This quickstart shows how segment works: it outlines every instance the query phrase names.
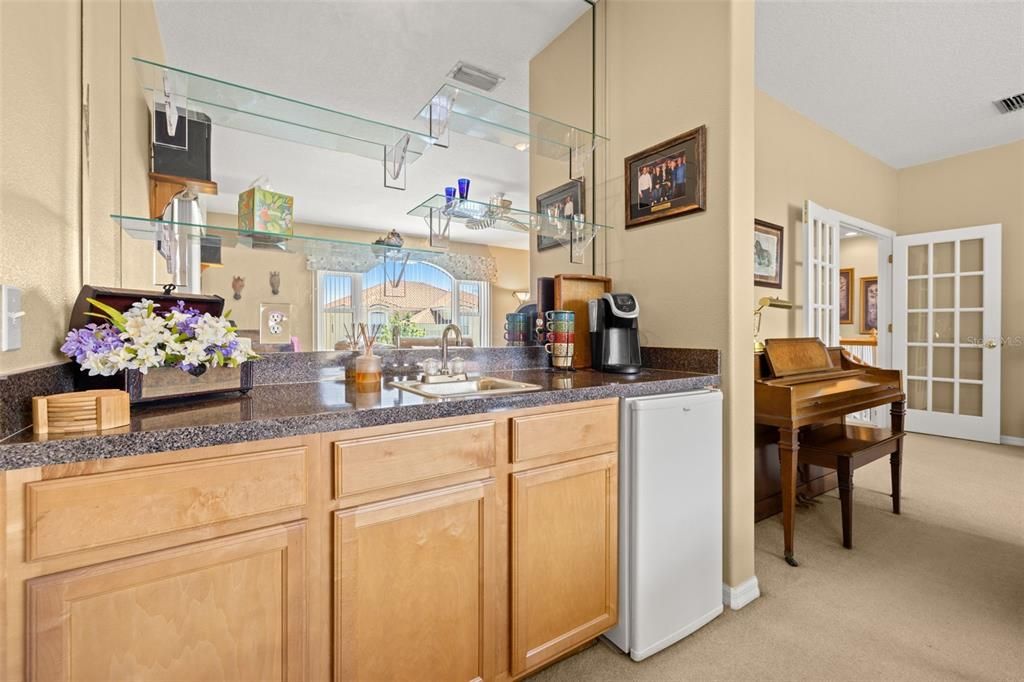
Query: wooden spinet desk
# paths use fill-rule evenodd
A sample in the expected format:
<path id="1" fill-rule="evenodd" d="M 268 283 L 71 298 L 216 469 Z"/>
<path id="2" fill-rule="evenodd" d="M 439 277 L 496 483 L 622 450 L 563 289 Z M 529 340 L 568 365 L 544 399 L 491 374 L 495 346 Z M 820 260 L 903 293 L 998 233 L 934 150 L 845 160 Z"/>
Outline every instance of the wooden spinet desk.
<path id="1" fill-rule="evenodd" d="M 780 433 L 778 443 L 781 473 L 785 560 L 792 566 L 798 565 L 794 555 L 794 533 L 797 475 L 799 428 L 843 417 L 847 414 L 891 403 L 891 426 L 893 433 L 904 431 L 905 399 L 899 370 L 887 370 L 863 364 L 839 347 L 828 348 L 817 338 L 792 339 L 769 339 L 765 341 L 765 351 L 755 353 L 755 423 L 776 427 Z"/>

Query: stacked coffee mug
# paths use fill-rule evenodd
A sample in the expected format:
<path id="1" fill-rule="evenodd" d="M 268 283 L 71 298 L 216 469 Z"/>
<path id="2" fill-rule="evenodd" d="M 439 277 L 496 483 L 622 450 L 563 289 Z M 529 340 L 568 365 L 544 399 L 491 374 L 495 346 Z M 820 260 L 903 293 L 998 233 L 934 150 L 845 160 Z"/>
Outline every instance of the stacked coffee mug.
<path id="1" fill-rule="evenodd" d="M 551 310 L 545 312 L 546 326 L 546 331 L 544 335 L 545 349 L 551 356 L 552 365 L 556 368 L 563 369 L 572 369 L 574 346 L 574 312 L 566 310 Z"/>
<path id="2" fill-rule="evenodd" d="M 504 336 L 507 346 L 525 346 L 529 344 L 531 337 L 533 321 L 530 315 L 526 313 L 508 313 L 506 316 L 505 331 Z"/>

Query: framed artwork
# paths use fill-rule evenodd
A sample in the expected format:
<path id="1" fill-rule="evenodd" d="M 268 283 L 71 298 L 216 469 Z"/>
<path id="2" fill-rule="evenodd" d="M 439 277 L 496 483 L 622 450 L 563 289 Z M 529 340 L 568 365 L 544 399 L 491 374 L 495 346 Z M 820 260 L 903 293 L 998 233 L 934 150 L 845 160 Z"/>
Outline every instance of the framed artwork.
<path id="1" fill-rule="evenodd" d="M 625 228 L 631 228 L 657 221 L 706 210 L 706 126 L 701 126 L 625 158 L 625 199 L 626 211 Z"/>
<path id="2" fill-rule="evenodd" d="M 860 308 L 861 312 L 860 327 L 861 334 L 868 334 L 877 330 L 878 324 L 878 279 L 875 275 L 874 277 L 864 277 L 860 278 L 860 291 L 861 301 Z"/>
<path id="3" fill-rule="evenodd" d="M 550 210 L 551 215 L 571 221 L 574 214 L 585 214 L 585 198 L 584 183 L 577 180 L 570 181 L 554 189 L 537 196 L 536 201 L 536 213 L 543 215 L 548 215 Z M 543 251 L 556 247 L 570 239 L 571 235 L 567 232 L 564 239 L 538 234 L 537 239 L 537 251 Z M 568 222 L 562 224 L 569 226 Z"/>
<path id="4" fill-rule="evenodd" d="M 763 220 L 755 219 L 754 232 L 754 285 L 778 289 L 782 289 L 783 251 L 783 227 Z"/>
<path id="5" fill-rule="evenodd" d="M 853 309 L 854 301 L 853 296 L 855 277 L 855 272 L 854 268 L 840 268 L 839 273 L 839 320 L 840 324 L 853 324 Z"/>

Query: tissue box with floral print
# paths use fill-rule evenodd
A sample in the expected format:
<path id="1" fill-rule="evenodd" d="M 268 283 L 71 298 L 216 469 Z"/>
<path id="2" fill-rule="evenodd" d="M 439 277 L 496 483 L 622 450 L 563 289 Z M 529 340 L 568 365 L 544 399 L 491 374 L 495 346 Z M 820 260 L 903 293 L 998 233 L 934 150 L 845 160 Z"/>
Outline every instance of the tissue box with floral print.
<path id="1" fill-rule="evenodd" d="M 294 200 L 292 196 L 259 187 L 251 187 L 238 195 L 238 228 L 244 231 L 288 235 L 292 235 L 293 231 L 292 227 Z"/>

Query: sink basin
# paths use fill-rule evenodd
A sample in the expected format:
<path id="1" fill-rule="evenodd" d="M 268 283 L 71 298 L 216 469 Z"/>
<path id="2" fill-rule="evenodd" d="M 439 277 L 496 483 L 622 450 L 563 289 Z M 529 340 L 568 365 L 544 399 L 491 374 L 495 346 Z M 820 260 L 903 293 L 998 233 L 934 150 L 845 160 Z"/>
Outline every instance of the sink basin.
<path id="1" fill-rule="evenodd" d="M 541 386 L 534 384 L 490 377 L 480 377 L 466 380 L 437 383 L 424 383 L 417 381 L 394 381 L 391 385 L 401 390 L 425 397 L 434 398 L 478 397 L 519 393 L 540 390 Z"/>

